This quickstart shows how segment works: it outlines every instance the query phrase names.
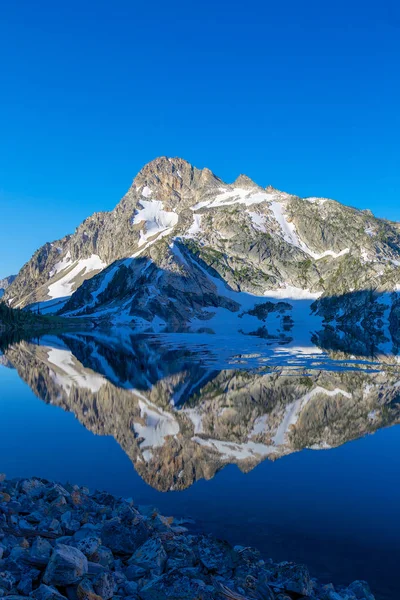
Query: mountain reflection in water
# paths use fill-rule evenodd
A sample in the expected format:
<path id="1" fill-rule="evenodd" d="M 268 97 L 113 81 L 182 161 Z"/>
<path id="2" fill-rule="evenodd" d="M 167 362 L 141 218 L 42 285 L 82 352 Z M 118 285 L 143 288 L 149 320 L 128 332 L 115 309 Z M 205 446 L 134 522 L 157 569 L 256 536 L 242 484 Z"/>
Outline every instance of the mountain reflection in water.
<path id="1" fill-rule="evenodd" d="M 97 435 L 112 435 L 132 462 L 137 472 L 149 485 L 160 491 L 184 490 L 200 479 L 210 479 L 227 464 L 235 464 L 244 472 L 250 471 L 265 459 L 273 460 L 307 448 L 318 450 L 333 448 L 399 422 L 400 366 L 395 355 L 359 356 L 332 350 L 326 351 L 316 345 L 299 346 L 294 342 L 284 345 L 250 337 L 235 338 L 189 334 L 137 335 L 128 330 L 117 330 L 109 332 L 69 333 L 58 336 L 45 336 L 35 341 L 22 341 L 9 346 L 0 359 L 5 366 L 14 367 L 40 399 L 73 413 L 85 428 Z"/>

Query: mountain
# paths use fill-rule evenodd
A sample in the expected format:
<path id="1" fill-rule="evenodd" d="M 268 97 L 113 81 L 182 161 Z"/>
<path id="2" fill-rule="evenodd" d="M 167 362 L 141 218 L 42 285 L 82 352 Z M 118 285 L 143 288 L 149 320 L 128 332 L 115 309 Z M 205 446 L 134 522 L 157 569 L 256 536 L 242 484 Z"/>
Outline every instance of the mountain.
<path id="1" fill-rule="evenodd" d="M 231 184 L 226 184 L 208 169 L 197 169 L 182 159 L 161 157 L 147 164 L 137 175 L 127 193 L 111 212 L 96 213 L 84 221 L 72 235 L 41 247 L 23 268 L 3 297 L 12 307 L 40 308 L 41 312 L 56 312 L 68 316 L 90 316 L 103 319 L 115 324 L 128 323 L 143 327 L 215 331 L 219 327 L 251 333 L 276 327 L 276 315 L 280 320 L 278 330 L 283 332 L 284 318 L 297 320 L 309 315 L 311 304 L 315 318 L 324 319 L 326 325 L 354 327 L 362 320 L 366 328 L 398 331 L 400 320 L 400 224 L 374 217 L 371 212 L 355 209 L 325 198 L 304 198 L 278 191 L 270 186 L 264 189 L 242 174 Z M 294 310 L 286 315 L 274 307 L 277 299 L 287 301 Z"/>
<path id="2" fill-rule="evenodd" d="M 198 352 L 193 354 L 185 348 L 169 348 L 152 342 L 151 337 L 128 335 L 122 341 L 112 336 L 76 333 L 43 338 L 41 345 L 25 342 L 10 346 L 5 352 L 5 365 L 14 367 L 40 399 L 74 414 L 85 427 L 97 435 L 112 435 L 120 445 L 144 480 L 157 489 L 163 491 L 187 488 L 200 478 L 211 479 L 219 469 L 233 463 L 246 473 L 266 459 L 273 460 L 304 449 L 325 450 L 400 422 L 399 373 L 395 361 L 386 365 L 361 361 L 358 370 L 324 368 L 320 360 L 313 369 L 299 369 L 292 354 L 278 367 L 250 370 L 209 368 L 206 361 L 202 364 Z M 353 355 L 345 355 L 343 361 L 355 360 Z"/>
<path id="3" fill-rule="evenodd" d="M 12 275 L 0 280 L 0 297 L 1 299 L 5 292 L 5 291 L 13 282 L 16 278 L 16 275 Z"/>

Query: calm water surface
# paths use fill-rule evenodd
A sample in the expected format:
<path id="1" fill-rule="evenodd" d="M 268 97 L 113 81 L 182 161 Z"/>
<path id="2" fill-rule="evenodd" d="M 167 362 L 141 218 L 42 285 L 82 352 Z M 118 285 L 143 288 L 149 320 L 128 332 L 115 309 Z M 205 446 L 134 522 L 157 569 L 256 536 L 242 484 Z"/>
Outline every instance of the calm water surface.
<path id="1" fill-rule="evenodd" d="M 329 351 L 317 346 L 292 343 L 280 346 L 257 339 L 241 342 L 222 337 L 187 335 L 133 336 L 125 331 L 108 334 L 72 334 L 13 344 L 0 356 L 0 469 L 10 477 L 33 475 L 108 490 L 115 494 L 133 497 L 138 504 L 152 504 L 165 514 L 194 517 L 194 528 L 212 532 L 235 543 L 257 546 L 266 557 L 307 563 L 311 573 L 323 580 L 346 584 L 355 579 L 368 579 L 378 599 L 398 597 L 397 566 L 400 556 L 400 428 L 400 368 L 395 355 L 368 357 Z"/>

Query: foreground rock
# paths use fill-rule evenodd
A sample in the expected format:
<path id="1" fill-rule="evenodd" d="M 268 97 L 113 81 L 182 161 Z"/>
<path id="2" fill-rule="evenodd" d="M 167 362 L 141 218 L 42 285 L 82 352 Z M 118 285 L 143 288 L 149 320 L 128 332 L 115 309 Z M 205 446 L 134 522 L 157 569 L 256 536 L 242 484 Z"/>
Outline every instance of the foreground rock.
<path id="1" fill-rule="evenodd" d="M 89 493 L 88 489 L 70 485 L 63 486 L 41 479 L 8 480 L 0 474 L 0 597 L 12 600 L 28 596 L 37 600 L 105 600 L 128 598 L 132 600 L 214 600 L 228 598 L 239 600 L 254 598 L 261 600 L 375 600 L 366 582 L 356 581 L 346 588 L 335 588 L 332 584 L 323 585 L 311 577 L 305 566 L 286 562 L 278 564 L 263 560 L 255 549 L 234 546 L 209 536 L 191 534 L 172 518 L 164 518 L 155 511 L 144 508 L 139 511 L 132 500 L 121 499 L 102 492 Z"/>

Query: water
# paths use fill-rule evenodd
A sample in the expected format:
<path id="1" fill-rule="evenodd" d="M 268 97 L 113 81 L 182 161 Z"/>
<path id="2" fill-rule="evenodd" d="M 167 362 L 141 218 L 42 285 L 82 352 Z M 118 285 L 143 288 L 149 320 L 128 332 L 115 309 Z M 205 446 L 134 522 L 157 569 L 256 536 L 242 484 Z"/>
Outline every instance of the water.
<path id="1" fill-rule="evenodd" d="M 64 482 L 69 481 L 133 498 L 139 504 L 153 504 L 164 514 L 194 517 L 194 529 L 208 531 L 236 543 L 258 547 L 265 557 L 306 563 L 312 574 L 325 581 L 345 584 L 355 579 L 368 579 L 378 600 L 396 597 L 400 531 L 400 432 L 400 366 L 395 355 L 383 355 L 371 357 L 334 352 L 309 343 L 273 343 L 257 338 L 183 334 L 133 335 L 128 329 L 110 332 L 72 333 L 12 344 L 0 358 L 0 469 L 10 477 L 35 475 Z"/>

